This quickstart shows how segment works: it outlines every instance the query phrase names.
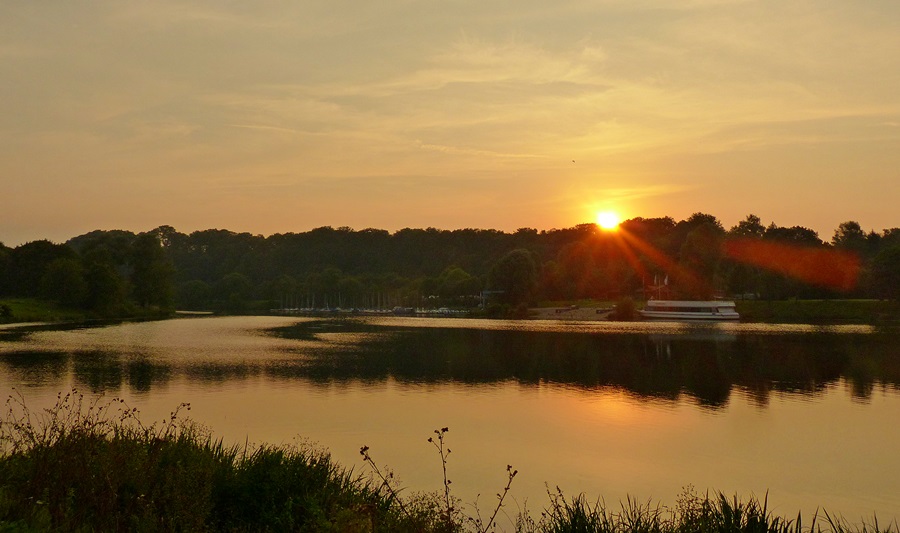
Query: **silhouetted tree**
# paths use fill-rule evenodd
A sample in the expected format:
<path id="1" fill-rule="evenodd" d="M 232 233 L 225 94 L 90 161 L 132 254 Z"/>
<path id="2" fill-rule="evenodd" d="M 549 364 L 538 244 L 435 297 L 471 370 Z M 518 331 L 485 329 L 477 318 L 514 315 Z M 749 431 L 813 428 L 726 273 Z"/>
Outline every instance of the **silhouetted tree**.
<path id="1" fill-rule="evenodd" d="M 178 309 L 195 311 L 208 310 L 212 308 L 211 300 L 212 292 L 210 285 L 203 281 L 199 280 L 191 280 L 178 285 L 176 289 L 176 305 Z"/>
<path id="2" fill-rule="evenodd" d="M 10 281 L 13 274 L 11 270 L 11 261 L 10 257 L 12 250 L 1 243 L 0 244 L 0 296 L 7 295 L 10 293 Z"/>
<path id="3" fill-rule="evenodd" d="M 44 298 L 59 302 L 62 306 L 73 307 L 79 307 L 83 305 L 87 296 L 89 288 L 84 275 L 84 270 L 80 261 L 74 258 L 65 257 L 53 260 L 47 266 L 41 280 L 41 292 Z"/>
<path id="4" fill-rule="evenodd" d="M 233 272 L 226 275 L 215 284 L 214 292 L 222 307 L 229 312 L 240 313 L 247 311 L 252 295 L 253 286 L 248 277 L 243 274 L 237 272 Z"/>
<path id="5" fill-rule="evenodd" d="M 816 231 L 802 226 L 784 227 L 780 227 L 772 223 L 767 227 L 763 237 L 764 239 L 799 245 L 812 246 L 820 246 L 824 244 Z"/>
<path id="6" fill-rule="evenodd" d="M 722 254 L 722 244 L 724 232 L 720 224 L 704 221 L 692 229 L 685 239 L 680 252 L 679 262 L 680 270 L 676 279 L 678 292 L 690 299 L 710 299 L 715 291 L 715 277 Z"/>
<path id="7" fill-rule="evenodd" d="M 874 258 L 872 266 L 872 281 L 878 296 L 895 300 L 900 299 L 900 245 L 895 245 L 890 247 L 882 249 Z"/>
<path id="8" fill-rule="evenodd" d="M 297 307 L 297 299 L 299 292 L 299 285 L 296 279 L 291 276 L 283 274 L 276 279 L 264 284 L 264 292 L 267 298 L 269 298 L 273 306 L 286 308 Z"/>
<path id="9" fill-rule="evenodd" d="M 537 272 L 533 257 L 529 251 L 522 249 L 517 249 L 509 252 L 498 261 L 491 270 L 489 278 L 489 289 L 503 291 L 499 296 L 499 300 L 509 304 L 516 305 L 527 303 L 531 297 L 537 281 Z"/>
<path id="10" fill-rule="evenodd" d="M 164 309 L 171 309 L 174 295 L 173 279 L 174 269 L 165 254 L 157 234 L 151 233 L 145 233 L 137 236 L 133 242 L 130 263 L 132 270 L 130 281 L 133 295 L 137 304 L 143 307 L 154 306 Z"/>
<path id="11" fill-rule="evenodd" d="M 757 215 L 750 214 L 743 220 L 729 230 L 728 234 L 732 237 L 757 238 L 761 238 L 765 235 L 766 227 L 761 223 L 761 219 Z"/>
<path id="12" fill-rule="evenodd" d="M 91 310 L 102 316 L 115 316 L 122 313 L 126 306 L 125 281 L 111 262 L 98 259 L 86 259 L 85 275 L 88 291 L 85 301 L 86 308 Z"/>
<path id="13" fill-rule="evenodd" d="M 830 293 L 822 288 L 813 286 L 803 280 L 796 277 L 791 277 L 779 272 L 767 271 L 762 274 L 760 293 L 767 299 L 782 299 L 792 297 L 821 297 Z M 822 249 L 825 245 L 814 230 L 800 226 L 786 227 L 780 227 L 772 223 L 767 228 L 762 240 L 787 245 L 797 250 L 812 249 Z M 815 265 L 802 265 L 807 272 L 815 269 Z"/>
<path id="14" fill-rule="evenodd" d="M 131 260 L 132 246 L 136 236 L 133 232 L 122 230 L 112 230 L 106 231 L 96 230 L 68 240 L 66 244 L 83 257 L 93 253 L 102 253 L 106 263 L 123 267 Z"/>
<path id="15" fill-rule="evenodd" d="M 758 266 L 744 262 L 739 262 L 731 260 L 725 260 L 722 264 L 722 275 L 726 282 L 727 291 L 731 294 L 755 296 L 761 292 L 761 282 L 762 272 Z M 760 240 L 765 236 L 766 228 L 757 215 L 750 214 L 742 221 L 730 228 L 726 236 L 726 240 L 737 241 L 744 239 L 756 241 Z"/>
<path id="16" fill-rule="evenodd" d="M 11 295 L 26 297 L 37 297 L 41 295 L 41 281 L 49 264 L 58 259 L 78 257 L 69 246 L 62 244 L 55 244 L 45 239 L 24 244 L 12 250 L 9 259 L 9 291 Z"/>
<path id="17" fill-rule="evenodd" d="M 0 295 L 51 296 L 40 288 L 49 265 L 62 257 L 80 262 L 89 291 L 82 305 L 100 314 L 112 315 L 136 306 L 171 308 L 173 287 L 176 283 L 179 308 L 249 310 L 251 302 L 260 309 L 284 305 L 403 306 L 421 305 L 429 295 L 431 305 L 470 305 L 469 295 L 507 283 L 511 291 L 498 299 L 517 305 L 527 301 L 591 298 L 616 299 L 633 294 L 657 275 L 670 277 L 670 287 L 688 297 L 707 297 L 713 288 L 727 287 L 731 293 L 755 293 L 772 298 L 829 296 L 838 290 L 847 295 L 849 283 L 834 283 L 835 289 L 796 274 L 795 262 L 830 256 L 811 251 L 839 252 L 853 250 L 861 259 L 851 277 L 864 280 L 852 295 L 880 295 L 891 285 L 889 254 L 881 257 L 876 270 L 876 255 L 900 243 L 900 228 L 865 234 L 855 221 L 845 222 L 838 228 L 830 246 L 822 242 L 815 231 L 802 227 L 763 226 L 758 216 L 750 214 L 726 233 L 714 215 L 696 213 L 678 223 L 671 218 L 635 218 L 622 223 L 618 232 L 600 232 L 594 223 L 541 231 L 525 227 L 513 233 L 474 229 L 447 230 L 406 228 L 395 233 L 369 228 L 357 232 L 347 227 L 324 227 L 301 233 L 276 234 L 269 237 L 213 229 L 184 234 L 164 225 L 139 236 L 125 230 L 93 231 L 69 240 L 66 246 L 40 241 L 11 249 L 0 245 Z M 242 282 L 222 283 L 230 274 L 240 274 Z M 815 272 L 817 265 L 803 265 L 805 272 Z M 722 239 L 729 254 L 722 260 Z M 61 279 L 62 271 L 47 277 Z"/>
<path id="18" fill-rule="evenodd" d="M 855 221 L 848 221 L 840 224 L 836 230 L 832 239 L 832 243 L 835 247 L 853 251 L 863 256 L 867 253 L 868 242 L 867 235 L 862 229 L 859 223 Z"/>

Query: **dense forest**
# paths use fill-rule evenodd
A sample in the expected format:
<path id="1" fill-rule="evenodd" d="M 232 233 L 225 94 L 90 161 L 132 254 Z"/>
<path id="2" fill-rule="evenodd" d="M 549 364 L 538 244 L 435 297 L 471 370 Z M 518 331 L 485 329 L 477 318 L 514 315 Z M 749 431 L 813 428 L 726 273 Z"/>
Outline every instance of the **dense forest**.
<path id="1" fill-rule="evenodd" d="M 592 224 L 542 231 L 526 228 L 510 233 L 493 230 L 403 229 L 393 233 L 383 230 L 322 227 L 306 232 L 265 236 L 214 229 L 185 234 L 165 225 L 141 234 L 120 230 L 96 230 L 59 245 L 42 239 L 12 248 L 0 245 L 0 298 L 43 298 L 101 316 L 122 316 L 138 310 L 210 310 L 235 313 L 262 311 L 277 308 L 309 308 L 476 307 L 483 304 L 511 308 L 551 301 L 640 299 L 649 297 L 704 298 L 715 296 L 768 299 L 843 298 L 900 298 L 900 228 L 866 232 L 853 220 L 841 224 L 827 243 L 811 228 L 765 225 L 753 214 L 728 230 L 712 215 L 697 213 L 680 222 L 670 218 L 636 218 L 623 222 L 617 231 L 605 231 Z"/>

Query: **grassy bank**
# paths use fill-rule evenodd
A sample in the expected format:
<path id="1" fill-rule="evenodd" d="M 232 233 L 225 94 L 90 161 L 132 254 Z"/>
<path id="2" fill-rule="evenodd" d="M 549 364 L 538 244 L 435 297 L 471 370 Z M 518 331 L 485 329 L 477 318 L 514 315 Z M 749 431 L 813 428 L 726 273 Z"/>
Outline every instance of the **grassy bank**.
<path id="1" fill-rule="evenodd" d="M 52 322 L 85 320 L 86 316 L 83 311 L 64 308 L 52 302 L 34 299 L 0 299 L 0 323 L 29 322 Z"/>
<path id="2" fill-rule="evenodd" d="M 172 316 L 172 312 L 151 308 L 145 309 L 131 306 L 118 312 L 115 316 L 103 316 L 81 309 L 63 307 L 51 301 L 29 298 L 22 298 L 18 299 L 0 299 L 0 324 L 7 323 L 19 323 L 42 322 L 50 323 L 63 322 L 85 322 L 93 320 L 117 320 L 166 318 Z"/>
<path id="3" fill-rule="evenodd" d="M 714 532 L 898 531 L 897 523 L 852 525 L 823 513 L 807 521 L 772 516 L 764 502 L 713 495 L 702 496 L 689 489 L 682 494 L 673 509 L 629 500 L 615 507 L 590 502 L 583 496 L 568 499 L 560 492 L 549 495 L 549 504 L 537 517 L 525 512 L 512 517 L 500 511 L 516 472 L 508 466 L 508 481 L 495 508 L 470 516 L 461 512 L 446 476 L 449 449 L 445 447 L 446 427 L 430 439 L 444 468 L 444 488 L 432 494 L 403 495 L 390 474 L 382 473 L 366 447 L 360 451 L 371 473 L 365 477 L 334 463 L 325 451 L 296 447 L 229 447 L 180 416 L 186 406 L 179 407 L 168 419 L 146 426 L 140 421 L 137 412 L 118 400 L 107 403 L 89 402 L 75 392 L 60 397 L 55 407 L 39 413 L 30 412 L 18 396 L 10 397 L 0 430 L 0 531 L 208 531 L 423 532 L 503 531 L 540 532 Z"/>
<path id="4" fill-rule="evenodd" d="M 736 307 L 742 322 L 829 324 L 864 324 L 875 325 L 900 323 L 900 302 L 877 300 L 791 300 L 775 301 L 753 300 L 737 300 Z"/>

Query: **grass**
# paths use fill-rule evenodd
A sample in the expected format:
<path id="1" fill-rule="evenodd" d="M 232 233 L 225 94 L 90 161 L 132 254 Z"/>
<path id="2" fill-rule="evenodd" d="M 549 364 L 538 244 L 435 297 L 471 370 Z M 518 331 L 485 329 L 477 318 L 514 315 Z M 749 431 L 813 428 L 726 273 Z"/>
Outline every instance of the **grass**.
<path id="1" fill-rule="evenodd" d="M 140 308 L 133 306 L 128 306 L 115 316 L 104 316 L 82 309 L 64 307 L 52 301 L 30 298 L 13 298 L 11 299 L 0 299 L 0 324 L 9 323 L 28 323 L 32 322 L 55 323 L 85 323 L 98 320 L 102 321 L 132 319 L 138 320 L 166 318 L 172 316 L 172 313 L 154 308 Z"/>
<path id="2" fill-rule="evenodd" d="M 35 299 L 21 298 L 19 299 L 0 299 L 0 311 L 0 323 L 23 322 L 52 322 L 81 320 L 85 318 L 85 313 L 79 310 L 67 309 L 51 302 Z"/>
<path id="3" fill-rule="evenodd" d="M 783 300 L 779 301 L 749 300 L 736 300 L 736 308 L 741 316 L 741 320 L 747 322 L 834 324 L 868 324 L 875 325 L 900 323 L 900 302 L 876 300 Z"/>
<path id="4" fill-rule="evenodd" d="M 630 499 L 610 508 L 601 500 L 592 504 L 582 495 L 567 499 L 559 489 L 549 495 L 550 505 L 535 518 L 526 511 L 498 526 L 497 519 L 517 472 L 508 465 L 506 486 L 498 493 L 498 504 L 482 516 L 476 505 L 474 515 L 465 515 L 452 492 L 448 472 L 447 428 L 438 429 L 430 440 L 441 461 L 444 487 L 438 492 L 403 496 L 391 473 L 382 471 L 365 446 L 360 451 L 371 475 L 361 476 L 334 463 L 325 451 L 291 446 L 228 447 L 182 416 L 190 407 L 182 404 L 166 419 L 146 426 L 122 400 L 90 401 L 75 391 L 59 396 L 55 406 L 37 413 L 30 411 L 19 396 L 9 396 L 6 414 L 0 421 L 0 531 L 299 531 L 322 532 L 460 532 L 517 531 L 525 533 L 598 532 L 621 533 L 753 532 L 798 533 L 832 531 L 836 533 L 898 532 L 896 520 L 883 528 L 877 523 L 853 525 L 824 513 L 809 522 L 772 516 L 764 501 L 743 501 L 720 494 L 701 496 L 688 487 L 672 509 Z"/>

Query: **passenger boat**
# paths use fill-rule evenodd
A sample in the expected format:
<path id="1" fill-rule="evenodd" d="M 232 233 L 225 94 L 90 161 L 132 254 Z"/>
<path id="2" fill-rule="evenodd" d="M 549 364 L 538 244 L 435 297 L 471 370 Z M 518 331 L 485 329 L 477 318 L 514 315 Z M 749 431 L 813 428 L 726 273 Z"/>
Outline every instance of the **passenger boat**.
<path id="1" fill-rule="evenodd" d="M 653 320 L 672 320 L 677 321 L 684 320 L 723 321 L 735 321 L 740 319 L 733 301 L 718 300 L 714 301 L 690 301 L 668 300 L 658 300 L 650 299 L 640 313 L 643 318 Z"/>

